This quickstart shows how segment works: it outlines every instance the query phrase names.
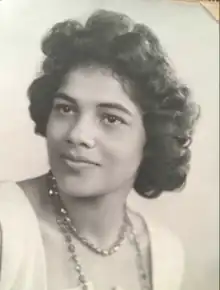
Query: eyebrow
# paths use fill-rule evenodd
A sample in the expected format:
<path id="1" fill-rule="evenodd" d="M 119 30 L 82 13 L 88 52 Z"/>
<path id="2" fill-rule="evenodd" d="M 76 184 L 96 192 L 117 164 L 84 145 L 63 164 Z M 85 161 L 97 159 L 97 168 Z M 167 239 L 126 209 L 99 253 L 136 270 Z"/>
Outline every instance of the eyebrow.
<path id="1" fill-rule="evenodd" d="M 101 103 L 97 106 L 100 108 L 114 109 L 119 110 L 131 116 L 133 116 L 133 115 L 131 111 L 121 104 L 112 102 L 107 102 L 105 103 Z M 73 98 L 64 93 L 58 92 L 57 94 L 56 92 L 55 98 L 57 98 L 62 99 L 74 104 L 77 104 L 77 101 Z"/>
<path id="2" fill-rule="evenodd" d="M 55 94 L 55 98 L 62 99 L 74 104 L 76 104 L 76 100 L 73 98 L 63 93 L 59 92 Z"/>
<path id="3" fill-rule="evenodd" d="M 111 102 L 109 103 L 103 103 L 99 104 L 100 109 L 101 108 L 114 109 L 119 110 L 131 116 L 133 116 L 132 112 L 122 105 L 118 103 L 115 103 Z"/>

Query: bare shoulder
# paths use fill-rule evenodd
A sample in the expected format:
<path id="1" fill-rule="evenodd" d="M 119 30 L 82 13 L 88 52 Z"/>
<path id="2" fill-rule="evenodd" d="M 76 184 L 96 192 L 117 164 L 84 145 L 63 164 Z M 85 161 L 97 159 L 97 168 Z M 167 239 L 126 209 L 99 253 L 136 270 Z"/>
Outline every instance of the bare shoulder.
<path id="1" fill-rule="evenodd" d="M 41 175 L 34 178 L 28 179 L 23 180 L 16 182 L 19 187 L 25 192 L 25 194 L 29 196 L 30 195 L 35 193 L 35 192 L 40 190 L 45 184 L 45 175 Z"/>

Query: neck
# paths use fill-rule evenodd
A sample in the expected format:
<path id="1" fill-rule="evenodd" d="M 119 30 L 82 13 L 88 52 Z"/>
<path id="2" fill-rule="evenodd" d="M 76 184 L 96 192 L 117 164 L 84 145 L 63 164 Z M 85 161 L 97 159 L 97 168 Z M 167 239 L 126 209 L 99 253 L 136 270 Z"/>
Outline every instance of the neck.
<path id="1" fill-rule="evenodd" d="M 73 223 L 79 234 L 87 238 L 88 240 L 101 247 L 106 247 L 115 242 L 121 226 L 122 226 L 124 217 L 124 210 L 128 193 L 129 193 L 129 190 L 124 190 L 121 192 L 117 192 L 108 194 L 103 196 L 84 198 L 76 198 L 65 194 L 61 192 L 61 197 Z"/>

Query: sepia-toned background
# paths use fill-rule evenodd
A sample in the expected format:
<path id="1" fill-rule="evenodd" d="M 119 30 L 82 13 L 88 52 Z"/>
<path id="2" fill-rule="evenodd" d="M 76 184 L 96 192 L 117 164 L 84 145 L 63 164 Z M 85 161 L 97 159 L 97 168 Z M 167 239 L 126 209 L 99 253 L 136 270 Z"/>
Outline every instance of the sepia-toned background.
<path id="1" fill-rule="evenodd" d="M 40 41 L 42 36 L 48 28 L 56 22 L 68 18 L 84 19 L 97 8 L 104 8 L 127 13 L 137 21 L 146 23 L 156 32 L 169 55 L 180 77 L 191 87 L 195 99 L 202 106 L 202 114 L 192 148 L 193 153 L 192 166 L 186 189 L 182 193 L 165 194 L 159 199 L 151 201 L 144 201 L 135 195 L 131 197 L 131 202 L 143 212 L 148 212 L 156 219 L 169 227 L 181 238 L 186 252 L 186 268 L 183 286 L 182 290 L 218 290 L 218 267 L 219 261 L 218 242 L 218 206 L 219 144 L 218 126 L 219 110 L 219 80 L 218 25 L 198 3 L 187 3 L 175 1 L 157 0 L 50 0 L 1 0 L 0 5 L 0 180 L 11 179 L 15 180 L 30 177 L 43 173 L 47 168 L 47 159 L 44 140 L 33 133 L 33 125 L 28 116 L 26 90 L 30 82 L 38 71 L 42 57 L 40 50 Z"/>

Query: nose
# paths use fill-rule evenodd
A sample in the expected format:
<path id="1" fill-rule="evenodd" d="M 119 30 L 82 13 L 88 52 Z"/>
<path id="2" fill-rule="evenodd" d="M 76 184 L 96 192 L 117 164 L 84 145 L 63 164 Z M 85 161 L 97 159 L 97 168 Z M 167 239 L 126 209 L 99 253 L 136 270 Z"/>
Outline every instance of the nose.
<path id="1" fill-rule="evenodd" d="M 96 127 L 95 123 L 89 115 L 85 115 L 87 116 L 80 117 L 76 122 L 77 123 L 72 124 L 67 137 L 67 143 L 71 144 L 77 147 L 79 146 L 84 147 L 90 149 L 95 147 L 96 143 L 96 135 L 95 130 L 96 132 Z"/>

